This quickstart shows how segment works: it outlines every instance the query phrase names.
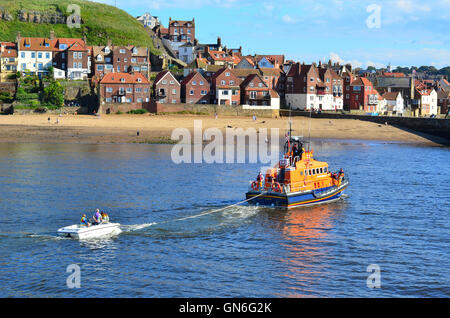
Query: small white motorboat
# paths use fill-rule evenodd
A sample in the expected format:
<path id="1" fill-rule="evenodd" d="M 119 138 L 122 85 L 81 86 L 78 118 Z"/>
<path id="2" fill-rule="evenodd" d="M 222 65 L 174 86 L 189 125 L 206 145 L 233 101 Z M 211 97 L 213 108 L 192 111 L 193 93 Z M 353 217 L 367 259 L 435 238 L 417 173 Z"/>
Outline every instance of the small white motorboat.
<path id="1" fill-rule="evenodd" d="M 70 238 L 81 239 L 97 238 L 97 237 L 118 235 L 122 232 L 120 228 L 120 223 L 111 223 L 103 223 L 96 225 L 86 226 L 78 224 L 67 226 L 59 229 L 57 232 L 59 236 L 70 237 Z"/>

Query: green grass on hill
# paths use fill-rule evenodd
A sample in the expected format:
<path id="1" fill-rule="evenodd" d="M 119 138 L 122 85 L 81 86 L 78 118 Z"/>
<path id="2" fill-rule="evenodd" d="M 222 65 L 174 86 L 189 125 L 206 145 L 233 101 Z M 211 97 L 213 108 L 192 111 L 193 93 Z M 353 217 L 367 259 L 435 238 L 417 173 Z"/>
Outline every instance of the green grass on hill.
<path id="1" fill-rule="evenodd" d="M 0 0 L 0 7 L 9 12 L 15 20 L 11 21 L 0 20 L 0 41 L 15 41 L 17 32 L 21 32 L 21 36 L 34 37 L 48 37 L 51 30 L 54 30 L 57 37 L 83 37 L 85 34 L 89 45 L 105 45 L 108 39 L 112 40 L 113 44 L 120 45 L 126 45 L 131 44 L 150 48 L 151 54 L 160 55 L 159 51 L 153 47 L 153 43 L 145 29 L 135 18 L 124 11 L 115 7 L 109 5 L 83 0 L 18 0 L 14 1 L 4 0 Z M 67 12 L 67 8 L 71 3 L 80 6 L 81 12 L 82 23 L 80 28 L 70 28 L 65 24 L 49 24 L 22 22 L 17 19 L 19 10 L 46 12 L 52 12 L 59 11 L 67 17 L 74 12 Z"/>

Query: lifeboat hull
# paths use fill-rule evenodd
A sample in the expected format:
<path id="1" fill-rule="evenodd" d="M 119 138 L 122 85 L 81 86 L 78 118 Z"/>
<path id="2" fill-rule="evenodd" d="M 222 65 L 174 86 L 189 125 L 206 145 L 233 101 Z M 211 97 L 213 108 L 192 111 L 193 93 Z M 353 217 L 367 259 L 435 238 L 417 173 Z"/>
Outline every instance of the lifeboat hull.
<path id="1" fill-rule="evenodd" d="M 250 205 L 255 205 L 286 208 L 293 208 L 301 206 L 306 206 L 324 203 L 328 203 L 340 199 L 348 185 L 348 181 L 344 180 L 340 186 L 335 186 L 314 190 L 297 192 L 287 193 L 280 193 L 269 191 L 268 192 L 250 191 L 246 193 L 246 198 Z"/>

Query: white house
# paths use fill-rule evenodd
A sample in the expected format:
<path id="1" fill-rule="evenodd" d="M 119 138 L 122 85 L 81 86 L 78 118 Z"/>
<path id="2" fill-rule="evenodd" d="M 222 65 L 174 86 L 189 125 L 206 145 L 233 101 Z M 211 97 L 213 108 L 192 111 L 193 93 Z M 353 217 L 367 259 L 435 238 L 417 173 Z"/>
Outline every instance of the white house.
<path id="1" fill-rule="evenodd" d="M 155 26 L 160 24 L 159 18 L 155 16 L 153 16 L 148 12 L 137 18 L 138 21 L 144 25 L 144 27 L 149 27 L 147 28 L 153 29 Z"/>
<path id="2" fill-rule="evenodd" d="M 46 38 L 21 38 L 19 34 L 17 39 L 18 51 L 18 65 L 17 70 L 21 72 L 27 72 L 32 73 L 37 75 L 46 74 L 48 67 L 52 66 L 52 50 L 50 46 L 50 40 Z"/>
<path id="3" fill-rule="evenodd" d="M 437 115 L 437 93 L 434 89 L 416 88 L 415 93 L 415 98 L 412 104 L 419 108 L 421 116 Z"/>
<path id="4" fill-rule="evenodd" d="M 395 115 L 402 115 L 404 110 L 404 100 L 402 96 L 401 92 L 386 92 L 386 93 L 382 95 L 382 97 L 385 101 L 385 105 L 379 108 L 381 112 L 384 113 Z"/>
<path id="5" fill-rule="evenodd" d="M 195 46 L 190 42 L 188 42 L 178 47 L 178 58 L 184 62 L 188 64 L 189 64 L 194 60 L 195 54 Z"/>

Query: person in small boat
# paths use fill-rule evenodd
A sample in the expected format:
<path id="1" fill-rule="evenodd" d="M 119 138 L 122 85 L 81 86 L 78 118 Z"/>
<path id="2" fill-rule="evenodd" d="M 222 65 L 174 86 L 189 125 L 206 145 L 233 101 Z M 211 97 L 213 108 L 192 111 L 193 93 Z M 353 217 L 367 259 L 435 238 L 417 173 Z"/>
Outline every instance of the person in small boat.
<path id="1" fill-rule="evenodd" d="M 102 221 L 102 217 L 100 213 L 99 209 L 96 209 L 96 211 L 93 217 L 93 223 L 91 224 L 96 225 L 97 225 L 101 223 Z"/>
<path id="2" fill-rule="evenodd" d="M 81 219 L 80 224 L 83 226 L 89 227 L 90 225 L 90 224 L 86 216 L 86 214 L 83 214 Z"/>
<path id="3" fill-rule="evenodd" d="M 107 223 L 109 222 L 109 217 L 107 213 L 102 211 L 101 214 L 102 222 Z"/>

